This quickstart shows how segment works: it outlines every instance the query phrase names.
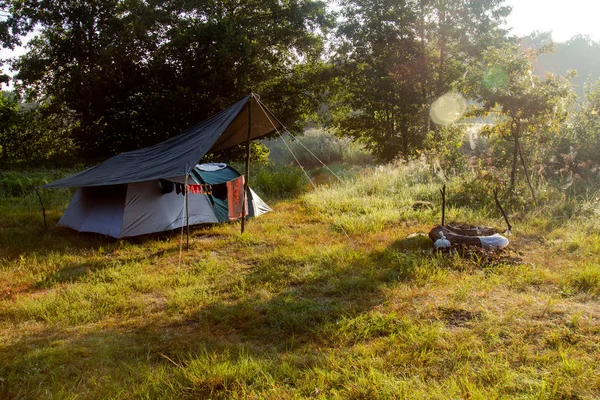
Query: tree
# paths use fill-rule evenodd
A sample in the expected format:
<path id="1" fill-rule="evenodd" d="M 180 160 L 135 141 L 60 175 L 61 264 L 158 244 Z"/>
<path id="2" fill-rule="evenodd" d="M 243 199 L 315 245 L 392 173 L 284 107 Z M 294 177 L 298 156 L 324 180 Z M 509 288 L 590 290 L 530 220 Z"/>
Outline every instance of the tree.
<path id="1" fill-rule="evenodd" d="M 301 84 L 317 69 L 324 35 L 329 23 L 323 1 L 293 0 L 282 2 L 267 0 L 241 1 L 171 0 L 167 1 L 149 0 L 5 0 L 11 6 L 11 18 L 22 26 L 39 26 L 38 35 L 29 43 L 31 50 L 12 64 L 28 97 L 57 110 L 68 110 L 78 123 L 71 126 L 73 137 L 82 154 L 94 158 L 102 158 L 116 153 L 157 143 L 177 134 L 253 91 L 263 94 L 266 103 L 286 121 L 299 122 L 315 105 L 314 99 L 303 97 Z"/>
<path id="2" fill-rule="evenodd" d="M 415 12 L 404 3 L 396 1 L 382 1 L 361 0 L 344 2 L 343 10 L 344 22 L 339 26 L 338 37 L 340 43 L 335 61 L 339 72 L 335 82 L 336 86 L 333 108 L 334 123 L 341 132 L 352 137 L 364 139 L 365 143 L 381 157 L 391 159 L 399 153 L 408 154 L 412 148 L 418 146 L 418 135 L 410 134 L 410 129 L 416 125 L 420 108 L 424 101 L 416 79 L 418 73 L 420 60 L 419 45 L 412 27 L 416 18 Z"/>
<path id="3" fill-rule="evenodd" d="M 490 48 L 484 52 L 481 62 L 474 64 L 469 76 L 470 84 L 465 90 L 472 97 L 478 100 L 482 106 L 481 113 L 497 113 L 503 117 L 497 125 L 491 128 L 492 132 L 507 140 L 511 140 L 513 145 L 511 156 L 510 181 L 510 189 L 514 190 L 519 159 L 528 179 L 527 165 L 524 158 L 522 139 L 527 138 L 535 140 L 538 146 L 560 131 L 562 123 L 566 121 L 573 96 L 571 85 L 568 80 L 548 73 L 544 79 L 534 74 L 533 61 L 538 54 L 529 50 L 524 50 L 517 44 L 512 43 L 499 48 Z M 535 196 L 532 186 L 528 181 L 534 200 Z"/>
<path id="4" fill-rule="evenodd" d="M 17 124 L 18 112 L 17 102 L 10 98 L 9 93 L 0 92 L 0 158 L 6 159 L 10 151 L 7 151 L 7 144 L 11 135 L 15 130 Z"/>
<path id="5" fill-rule="evenodd" d="M 425 71 L 422 76 L 426 80 L 421 84 L 427 93 L 429 104 L 439 97 L 453 89 L 464 73 L 465 67 L 475 60 L 479 59 L 484 49 L 499 47 L 507 41 L 507 32 L 503 27 L 504 21 L 511 11 L 510 7 L 504 5 L 504 0 L 476 0 L 472 1 L 458 0 L 418 0 L 419 16 L 418 23 L 419 39 L 422 45 L 423 52 L 427 60 L 424 64 Z"/>
<path id="6" fill-rule="evenodd" d="M 20 17 L 20 13 L 16 10 L 22 5 L 18 2 L 11 0 L 0 0 L 0 47 L 13 49 L 22 43 L 20 38 L 33 29 L 31 21 Z"/>
<path id="7" fill-rule="evenodd" d="M 549 180 L 558 183 L 562 189 L 574 195 L 594 192 L 600 186 L 600 160 L 598 156 L 600 152 L 600 79 L 586 83 L 584 93 L 584 98 L 580 101 L 572 119 L 563 131 L 562 135 L 554 140 L 552 148 L 548 149 L 546 159 L 548 160 L 544 169 L 545 175 Z"/>
<path id="8" fill-rule="evenodd" d="M 60 112 L 50 109 L 44 105 L 40 106 L 20 103 L 15 93 L 11 92 L 4 92 L 0 99 L 0 159 L 11 162 L 20 161 L 46 161 L 51 160 L 61 162 L 66 158 L 72 157 L 74 147 L 69 135 L 69 124 L 73 123 L 67 109 Z"/>
<path id="9" fill-rule="evenodd" d="M 435 100 L 452 89 L 461 78 L 467 64 L 476 59 L 486 47 L 498 45 L 504 41 L 506 32 L 501 29 L 501 23 L 511 9 L 502 5 L 504 0 L 479 0 L 475 1 L 455 0 L 344 0 L 342 4 L 342 21 L 337 32 L 338 49 L 335 61 L 339 68 L 333 108 L 339 110 L 334 115 L 334 125 L 344 134 L 361 138 L 383 158 L 390 159 L 399 154 L 410 157 L 421 145 L 431 127 L 428 110 Z"/>

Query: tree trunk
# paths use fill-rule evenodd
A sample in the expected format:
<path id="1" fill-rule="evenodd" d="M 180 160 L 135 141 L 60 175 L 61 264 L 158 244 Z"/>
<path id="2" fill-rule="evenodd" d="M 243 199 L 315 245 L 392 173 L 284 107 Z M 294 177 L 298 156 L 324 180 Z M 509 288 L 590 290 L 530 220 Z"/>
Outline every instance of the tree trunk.
<path id="1" fill-rule="evenodd" d="M 511 123 L 511 128 L 514 141 L 513 160 L 512 164 L 511 175 L 510 188 L 511 192 L 514 192 L 516 181 L 516 171 L 518 163 L 519 145 L 519 128 L 520 128 L 518 120 L 513 119 Z"/>
<path id="2" fill-rule="evenodd" d="M 438 95 L 442 95 L 444 88 L 445 63 L 446 49 L 446 7 L 445 0 L 441 0 L 440 5 L 440 28 L 439 32 L 440 36 L 439 40 L 440 52 L 439 64 L 438 83 Z"/>
<path id="3" fill-rule="evenodd" d="M 537 201 L 534 189 L 533 188 L 530 178 L 529 173 L 522 151 L 520 144 L 519 146 L 519 154 L 520 158 L 526 178 L 529 187 L 534 201 L 534 205 L 538 206 L 537 205 Z"/>
<path id="4" fill-rule="evenodd" d="M 424 0 L 420 0 L 420 17 L 419 30 L 422 58 L 423 58 L 423 62 L 421 74 L 421 91 L 423 98 L 423 100 L 426 106 L 424 110 L 423 121 L 423 125 L 425 133 L 429 131 L 431 127 L 430 122 L 431 121 L 429 111 L 429 97 L 427 91 L 429 69 L 425 33 L 425 7 Z"/>

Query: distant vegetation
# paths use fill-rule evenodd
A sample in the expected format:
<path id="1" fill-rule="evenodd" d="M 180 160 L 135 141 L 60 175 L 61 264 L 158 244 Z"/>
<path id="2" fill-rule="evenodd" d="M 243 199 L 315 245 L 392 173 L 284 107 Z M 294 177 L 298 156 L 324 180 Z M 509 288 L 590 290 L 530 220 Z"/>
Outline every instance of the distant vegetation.
<path id="1" fill-rule="evenodd" d="M 535 59 L 535 72 L 541 76 L 544 76 L 546 72 L 552 73 L 558 75 L 565 75 L 570 71 L 575 71 L 577 75 L 571 79 L 574 89 L 579 96 L 583 96 L 586 84 L 600 79 L 600 43 L 596 42 L 589 37 L 578 35 L 563 43 L 552 43 L 551 37 L 550 33 L 539 33 L 523 38 L 523 44 L 528 47 L 537 48 L 550 44 L 550 46 L 547 53 L 541 54 Z"/>
<path id="2" fill-rule="evenodd" d="M 28 53 L 8 63 L 16 71 L 15 90 L 0 97 L 0 161 L 5 167 L 36 165 L 64 167 L 98 162 L 116 153 L 153 144 L 175 135 L 254 90 L 296 136 L 301 136 L 307 123 L 318 126 L 303 137 L 326 164 L 362 164 L 425 157 L 445 174 L 464 171 L 468 163 L 479 163 L 495 187 L 514 193 L 518 179 L 526 180 L 533 198 L 538 183 L 549 180 L 574 196 L 597 187 L 599 166 L 595 153 L 599 140 L 597 117 L 599 87 L 594 74 L 599 45 L 583 36 L 552 46 L 548 34 L 539 33 L 524 39 L 526 50 L 502 28 L 510 10 L 502 0 L 385 3 L 369 0 L 344 1 L 335 12 L 322 1 L 298 0 L 274 4 L 261 0 L 250 6 L 243 2 L 218 2 L 213 5 L 168 1 L 163 4 L 110 1 L 26 3 L 11 0 L 0 4 L 3 18 L 0 22 L 0 44 L 10 48 L 37 27 Z M 479 135 L 489 146 L 485 153 L 461 152 L 467 120 L 492 120 Z M 289 164 L 293 161 L 280 140 L 270 148 L 271 158 Z M 292 140 L 290 145 L 306 168 L 315 167 L 315 159 Z M 253 161 L 262 163 L 268 154 L 264 147 L 253 145 Z M 241 160 L 242 149 L 232 149 L 230 153 L 218 155 L 225 161 Z M 331 132 L 334 136 L 320 136 L 319 130 Z M 544 70 L 555 74 L 538 76 Z"/>
<path id="3" fill-rule="evenodd" d="M 270 151 L 270 159 L 281 164 L 294 165 L 301 165 L 306 168 L 313 169 L 322 166 L 321 162 L 329 166 L 339 164 L 363 166 L 374 162 L 374 158 L 364 147 L 347 137 L 340 137 L 323 130 L 313 129 L 307 131 L 302 135 L 297 138 L 286 135 L 284 137 L 265 142 Z"/>

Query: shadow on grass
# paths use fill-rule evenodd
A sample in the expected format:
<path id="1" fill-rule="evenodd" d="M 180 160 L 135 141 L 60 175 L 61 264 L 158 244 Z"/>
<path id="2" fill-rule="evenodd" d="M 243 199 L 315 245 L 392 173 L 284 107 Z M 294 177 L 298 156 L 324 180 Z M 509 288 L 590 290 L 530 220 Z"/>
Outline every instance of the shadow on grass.
<path id="1" fill-rule="evenodd" d="M 99 235 L 83 235 L 66 228 L 50 227 L 46 230 L 43 226 L 27 225 L 16 228 L 6 228 L 0 227 L 0 251 L 5 259 L 12 260 L 34 254 L 47 254 L 54 253 L 58 254 L 75 253 L 92 250 L 96 250 L 102 247 L 109 247 L 115 243 L 115 240 Z"/>
<path id="2" fill-rule="evenodd" d="M 326 343 L 329 339 L 323 336 L 321 330 L 324 325 L 334 323 L 341 318 L 350 318 L 370 310 L 384 301 L 383 287 L 409 281 L 413 278 L 418 262 L 416 258 L 391 249 L 368 253 L 343 251 L 320 260 L 280 260 L 274 263 L 267 258 L 262 265 L 257 266 L 245 277 L 244 282 L 252 292 L 258 292 L 267 281 L 269 286 L 282 288 L 277 295 L 266 299 L 250 296 L 234 299 L 218 300 L 199 310 L 191 317 L 176 322 L 174 326 L 209 326 L 220 331 L 225 336 L 232 334 L 258 346 L 266 346 L 283 351 L 296 344 L 310 342 Z M 311 263 L 319 264 L 315 269 L 318 273 L 313 273 Z"/>
<path id="3" fill-rule="evenodd" d="M 423 251 L 432 249 L 433 244 L 429 237 L 425 234 L 415 234 L 417 235 L 406 237 L 408 238 L 398 240 L 394 242 L 390 245 L 390 248 L 401 251 Z"/>
<path id="4" fill-rule="evenodd" d="M 8 397 L 36 398 L 42 394 L 41 388 L 65 395 L 93 394 L 96 389 L 101 393 L 92 397 L 116 397 L 141 392 L 150 397 L 158 397 L 172 390 L 173 398 L 201 396 L 207 388 L 202 384 L 190 386 L 186 371 L 187 365 L 195 360 L 202 361 L 208 352 L 226 358 L 244 351 L 254 361 L 277 365 L 292 354 L 313 353 L 314 349 L 335 346 L 335 339 L 326 334 L 338 321 L 367 313 L 385 300 L 384 288 L 413 278 L 418 260 L 391 248 L 367 253 L 342 250 L 316 259 L 306 258 L 292 262 L 273 257 L 249 271 L 244 278 L 249 292 L 236 297 L 228 293 L 186 315 L 169 312 L 165 309 L 145 315 L 142 321 L 138 318 L 115 323 L 102 322 L 86 333 L 73 336 L 73 329 L 48 328 L 29 335 L 23 335 L 4 347 L 4 362 L 0 363 L 0 375 L 5 380 L 0 386 L 0 393 Z M 102 267 L 93 263 L 89 265 L 70 266 L 56 273 L 53 280 L 68 282 L 79 279 L 91 269 Z M 218 385 L 209 392 L 214 397 L 227 398 L 227 391 Z M 275 288 L 273 296 L 260 296 L 260 287 L 268 284 Z M 147 381 L 159 373 L 164 375 L 153 387 L 147 387 Z M 326 361 L 316 358 L 313 362 L 317 365 Z M 307 364 L 302 368 L 312 368 Z"/>
<path id="5" fill-rule="evenodd" d="M 83 232 L 78 232 L 68 228 L 55 226 L 59 219 L 49 221 L 47 230 L 42 224 L 32 223 L 25 220 L 16 226 L 8 227 L 0 226 L 0 255 L 7 260 L 14 260 L 24 256 L 39 254 L 47 255 L 51 253 L 60 254 L 74 254 L 94 251 L 103 248 L 105 253 L 110 253 L 119 248 L 121 242 L 137 245 L 143 245 L 149 242 L 158 241 L 178 240 L 181 236 L 181 229 L 121 239 L 116 239 L 102 234 Z M 204 234 L 214 225 L 206 224 L 204 225 L 190 226 L 190 234 Z M 186 235 L 184 231 L 183 240 L 185 245 Z"/>
<path id="6" fill-rule="evenodd" d="M 43 280 L 36 283 L 33 287 L 35 289 L 47 289 L 57 284 L 74 283 L 81 280 L 87 276 L 92 274 L 95 272 L 111 267 L 111 265 L 101 260 L 81 263 L 74 263 L 66 266 L 47 276 L 45 276 Z"/>

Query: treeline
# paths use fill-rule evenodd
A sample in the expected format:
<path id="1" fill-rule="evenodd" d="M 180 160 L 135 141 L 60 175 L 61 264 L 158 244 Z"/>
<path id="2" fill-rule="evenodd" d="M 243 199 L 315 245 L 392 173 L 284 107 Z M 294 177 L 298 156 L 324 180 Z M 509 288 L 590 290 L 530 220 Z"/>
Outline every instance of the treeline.
<path id="1" fill-rule="evenodd" d="M 536 32 L 522 39 L 524 46 L 532 48 L 540 48 L 544 46 L 549 46 L 549 51 L 538 56 L 534 62 L 535 70 L 538 75 L 543 76 L 548 72 L 560 75 L 565 75 L 572 71 L 576 71 L 576 76 L 572 77 L 571 82 L 577 94 L 582 97 L 585 95 L 585 84 L 600 78 L 600 43 L 596 42 L 587 36 L 581 35 L 576 35 L 566 42 L 558 43 L 552 43 L 551 33 L 547 32 Z"/>
<path id="2" fill-rule="evenodd" d="M 440 165 L 457 167 L 464 130 L 453 122 L 462 116 L 496 118 L 484 131 L 490 141 L 490 165 L 509 172 L 511 186 L 515 185 L 518 172 L 528 169 L 572 180 L 591 171 L 597 160 L 588 153 L 598 143 L 597 122 L 600 89 L 592 85 L 585 101 L 578 105 L 568 76 L 535 76 L 535 59 L 549 49 L 546 43 L 525 51 L 502 26 L 511 9 L 501 0 L 342 0 L 333 4 L 312 0 L 165 0 L 1 0 L 0 5 L 0 42 L 3 47 L 14 48 L 26 34 L 34 34 L 26 54 L 7 63 L 15 72 L 16 95 L 0 98 L 0 157 L 5 160 L 69 159 L 75 156 L 88 162 L 166 140 L 252 92 L 260 93 L 265 103 L 292 129 L 301 129 L 309 119 L 362 142 L 380 159 L 408 158 L 424 154 L 442 159 Z"/>

